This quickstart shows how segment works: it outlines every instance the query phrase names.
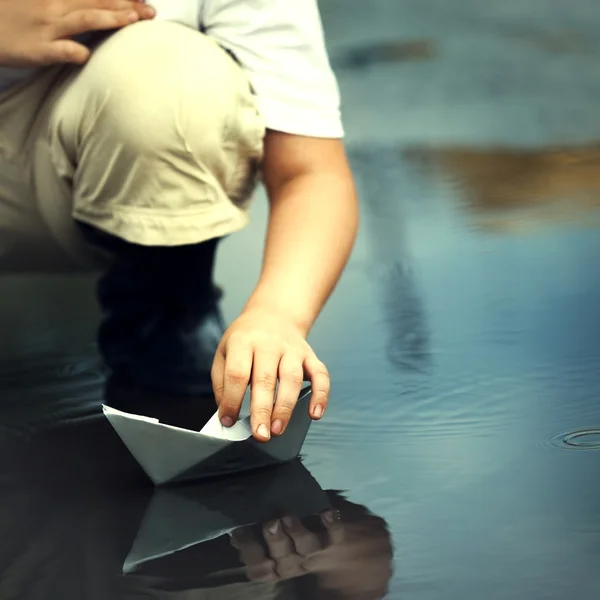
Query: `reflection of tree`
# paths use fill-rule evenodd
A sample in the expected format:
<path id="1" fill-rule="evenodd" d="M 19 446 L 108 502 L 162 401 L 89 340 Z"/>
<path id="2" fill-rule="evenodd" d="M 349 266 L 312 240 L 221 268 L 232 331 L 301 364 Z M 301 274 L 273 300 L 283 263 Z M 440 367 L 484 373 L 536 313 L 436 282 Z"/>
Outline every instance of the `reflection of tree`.
<path id="1" fill-rule="evenodd" d="M 411 198 L 422 194 L 422 190 L 417 189 L 415 194 L 410 188 L 412 180 L 409 173 L 404 171 L 396 149 L 383 147 L 352 151 L 350 155 L 356 177 L 363 208 L 363 220 L 372 250 L 371 272 L 376 277 L 381 293 L 383 311 L 388 329 L 387 355 L 392 365 L 403 371 L 424 370 L 429 360 L 428 337 L 422 300 L 419 294 L 406 243 L 406 225 L 410 208 L 408 204 Z"/>
<path id="2" fill-rule="evenodd" d="M 399 262 L 390 265 L 386 278 L 383 282 L 384 311 L 388 318 L 391 334 L 388 339 L 388 357 L 394 366 L 402 370 L 422 370 L 427 364 L 429 359 L 428 348 L 428 337 L 425 325 L 425 318 L 420 297 L 417 292 L 414 277 L 409 268 Z"/>
<path id="3" fill-rule="evenodd" d="M 429 171 L 431 176 L 451 181 L 454 188 L 460 189 L 462 198 L 469 212 L 478 220 L 479 224 L 491 229 L 504 229 L 521 228 L 524 223 L 537 226 L 546 222 L 597 218 L 597 211 L 600 206 L 600 147 L 596 145 L 568 148 L 545 148 L 541 150 L 529 150 L 486 148 L 481 149 L 444 147 L 411 152 Z"/>
<path id="4" fill-rule="evenodd" d="M 418 60 L 430 60 L 436 58 L 437 50 L 434 43 L 430 40 L 424 39 L 418 39 L 409 41 L 382 41 L 358 46 L 354 43 L 351 48 L 347 48 L 337 54 L 332 55 L 331 61 L 336 70 L 345 69 L 357 70 L 384 63 L 401 63 Z"/>

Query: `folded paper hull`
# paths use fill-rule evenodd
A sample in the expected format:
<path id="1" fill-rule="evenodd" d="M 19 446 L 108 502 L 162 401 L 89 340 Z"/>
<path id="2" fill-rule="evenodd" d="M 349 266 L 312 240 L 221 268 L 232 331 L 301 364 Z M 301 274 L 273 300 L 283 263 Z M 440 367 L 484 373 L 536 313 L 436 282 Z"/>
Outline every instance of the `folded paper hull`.
<path id="1" fill-rule="evenodd" d="M 161 485 L 185 481 L 206 479 L 258 469 L 271 465 L 288 462 L 298 457 L 311 424 L 308 408 L 311 392 L 309 387 L 303 390 L 284 436 L 274 437 L 267 443 L 257 442 L 249 433 L 245 440 L 233 441 L 161 423 L 158 420 L 119 411 L 108 406 L 103 406 L 104 414 L 131 453 L 155 485 Z"/>

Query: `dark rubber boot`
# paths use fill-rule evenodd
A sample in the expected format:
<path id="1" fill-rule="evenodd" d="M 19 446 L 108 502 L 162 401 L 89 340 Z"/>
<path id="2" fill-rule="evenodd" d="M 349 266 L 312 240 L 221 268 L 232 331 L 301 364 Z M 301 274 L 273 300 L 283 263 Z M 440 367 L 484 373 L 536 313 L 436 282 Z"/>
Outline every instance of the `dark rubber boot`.
<path id="1" fill-rule="evenodd" d="M 146 247 L 128 243 L 82 224 L 85 236 L 91 242 L 110 252 L 114 258 L 110 268 L 98 283 L 98 299 L 103 312 L 103 319 L 98 332 L 99 349 L 113 376 L 134 385 L 167 393 L 201 395 L 210 394 L 212 389 L 210 373 L 214 356 L 225 327 L 218 303 L 218 296 L 212 281 L 213 268 L 218 240 L 210 240 L 201 244 L 177 247 Z"/>

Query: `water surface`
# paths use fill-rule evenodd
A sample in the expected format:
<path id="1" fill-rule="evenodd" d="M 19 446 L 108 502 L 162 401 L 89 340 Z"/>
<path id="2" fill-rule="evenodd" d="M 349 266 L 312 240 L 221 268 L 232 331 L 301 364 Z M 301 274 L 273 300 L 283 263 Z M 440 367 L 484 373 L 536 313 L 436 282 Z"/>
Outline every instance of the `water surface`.
<path id="1" fill-rule="evenodd" d="M 328 417 L 310 430 L 301 463 L 290 469 L 158 496 L 99 413 L 107 392 L 113 403 L 198 428 L 214 409 L 210 399 L 186 401 L 136 395 L 114 386 L 108 388 L 92 342 L 96 316 L 91 279 L 83 277 L 9 277 L 0 282 L 0 388 L 1 598 L 317 598 L 438 600 L 596 597 L 599 593 L 600 515 L 600 302 L 598 206 L 600 187 L 599 46 L 600 7 L 592 1 L 512 0 L 492 3 L 322 0 L 324 18 L 345 103 L 349 151 L 361 193 L 363 225 L 350 266 L 310 338 L 332 373 L 334 388 Z M 261 194 L 249 229 L 225 242 L 219 255 L 218 281 L 225 290 L 223 309 L 229 320 L 240 310 L 258 275 L 266 210 Z"/>

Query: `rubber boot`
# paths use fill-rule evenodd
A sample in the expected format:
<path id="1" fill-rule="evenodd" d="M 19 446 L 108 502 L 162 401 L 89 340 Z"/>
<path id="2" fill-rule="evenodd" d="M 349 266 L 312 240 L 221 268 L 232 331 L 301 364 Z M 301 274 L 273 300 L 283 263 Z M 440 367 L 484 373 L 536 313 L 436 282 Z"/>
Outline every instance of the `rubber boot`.
<path id="1" fill-rule="evenodd" d="M 212 389 L 210 373 L 214 356 L 225 329 L 216 290 L 212 278 L 218 240 L 214 239 L 200 244 L 174 247 L 147 247 L 129 243 L 86 225 L 81 225 L 85 237 L 92 243 L 109 252 L 113 258 L 110 266 L 98 283 L 98 299 L 103 315 L 98 332 L 99 349 L 114 378 L 142 388 L 175 394 L 198 395 L 210 394 Z"/>

